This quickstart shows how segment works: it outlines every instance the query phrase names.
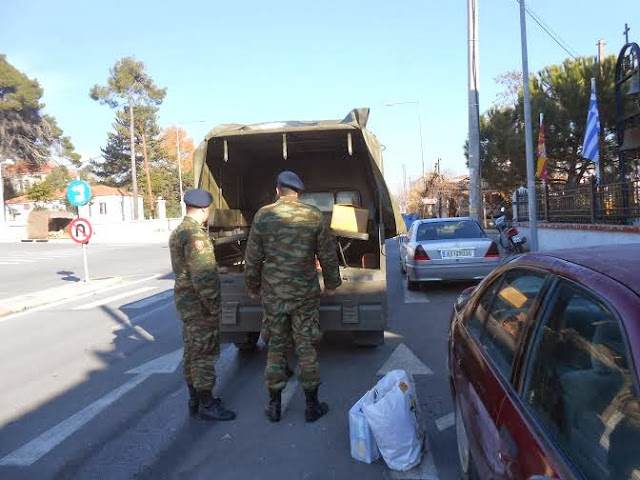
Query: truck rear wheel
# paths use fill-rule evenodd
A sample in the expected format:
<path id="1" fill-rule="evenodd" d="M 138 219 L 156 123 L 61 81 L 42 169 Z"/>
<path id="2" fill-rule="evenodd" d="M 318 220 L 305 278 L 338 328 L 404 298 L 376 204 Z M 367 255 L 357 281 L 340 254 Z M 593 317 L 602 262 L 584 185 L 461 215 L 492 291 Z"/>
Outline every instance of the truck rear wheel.
<path id="1" fill-rule="evenodd" d="M 260 336 L 260 332 L 247 332 L 245 341 L 241 342 L 234 342 L 234 344 L 239 351 L 245 352 L 249 352 L 255 350 L 258 341 Z"/>
<path id="2" fill-rule="evenodd" d="M 354 333 L 354 342 L 357 346 L 364 347 L 376 347 L 384 343 L 384 331 L 359 331 Z"/>

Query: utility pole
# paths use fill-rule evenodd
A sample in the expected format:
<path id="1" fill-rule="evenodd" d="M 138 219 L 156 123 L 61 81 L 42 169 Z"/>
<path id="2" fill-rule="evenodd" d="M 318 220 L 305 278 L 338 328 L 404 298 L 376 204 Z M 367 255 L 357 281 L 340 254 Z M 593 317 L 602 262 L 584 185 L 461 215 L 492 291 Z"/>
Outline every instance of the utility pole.
<path id="1" fill-rule="evenodd" d="M 480 159 L 479 104 L 479 99 L 478 86 L 479 82 L 478 67 L 478 23 L 477 0 L 467 0 L 468 6 L 468 64 L 469 130 L 468 134 L 469 142 L 469 211 L 470 217 L 478 222 L 481 209 L 481 192 Z"/>
<path id="2" fill-rule="evenodd" d="M 598 48 L 598 63 L 601 64 L 605 56 L 605 50 L 606 42 L 602 39 L 600 39 L 597 44 Z"/>
<path id="3" fill-rule="evenodd" d="M 532 251 L 538 251 L 537 215 L 536 208 L 535 169 L 533 154 L 533 139 L 531 110 L 529 77 L 526 27 L 526 11 L 525 0 L 519 0 L 520 4 L 520 13 L 523 75 L 524 91 L 525 138 L 527 175 L 528 201 L 528 205 L 530 229 L 530 235 L 529 242 Z"/>
<path id="4" fill-rule="evenodd" d="M 130 129 L 130 138 L 131 160 L 131 168 L 132 186 L 134 202 L 133 203 L 133 215 L 135 221 L 139 220 L 138 201 L 138 195 L 137 174 L 135 154 L 135 142 L 134 123 L 133 100 L 131 93 L 129 96 Z"/>
<path id="5" fill-rule="evenodd" d="M 402 213 L 408 213 L 408 197 L 407 184 L 406 165 L 404 164 L 402 165 L 403 175 L 403 206 L 404 212 Z"/>
<path id="6" fill-rule="evenodd" d="M 176 138 L 177 158 L 179 178 L 179 190 L 181 210 L 182 217 L 186 216 L 186 205 L 184 201 L 183 194 L 182 168 L 181 164 L 180 141 L 179 134 L 180 130 L 180 126 L 176 124 Z"/>

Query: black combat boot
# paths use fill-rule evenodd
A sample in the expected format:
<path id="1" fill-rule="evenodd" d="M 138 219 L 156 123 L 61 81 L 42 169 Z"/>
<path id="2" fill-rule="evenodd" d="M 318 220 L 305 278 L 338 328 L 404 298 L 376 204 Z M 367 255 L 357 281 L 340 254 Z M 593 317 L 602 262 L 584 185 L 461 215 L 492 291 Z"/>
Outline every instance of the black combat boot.
<path id="1" fill-rule="evenodd" d="M 188 383 L 187 383 L 189 394 L 188 408 L 191 415 L 195 415 L 198 413 L 199 405 L 199 401 L 198 397 L 197 392 L 194 386 Z"/>
<path id="2" fill-rule="evenodd" d="M 235 412 L 228 410 L 223 406 L 220 398 L 213 397 L 210 391 L 199 391 L 197 392 L 199 403 L 198 416 L 203 419 L 210 420 L 228 421 L 236 418 Z"/>
<path id="3" fill-rule="evenodd" d="M 306 403 L 305 418 L 307 422 L 314 422 L 327 413 L 329 409 L 328 405 L 324 402 L 318 402 L 318 387 L 309 390 L 305 390 Z"/>
<path id="4" fill-rule="evenodd" d="M 281 390 L 269 389 L 269 395 L 270 399 L 268 404 L 265 407 L 265 413 L 271 422 L 279 422 L 281 418 Z"/>

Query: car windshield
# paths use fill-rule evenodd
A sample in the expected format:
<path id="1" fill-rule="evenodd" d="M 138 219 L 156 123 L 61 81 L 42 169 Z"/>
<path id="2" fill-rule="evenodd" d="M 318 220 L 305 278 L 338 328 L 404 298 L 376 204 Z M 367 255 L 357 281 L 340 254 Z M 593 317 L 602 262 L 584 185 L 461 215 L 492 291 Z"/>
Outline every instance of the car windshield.
<path id="1" fill-rule="evenodd" d="M 461 239 L 484 238 L 485 234 L 478 224 L 471 220 L 462 220 L 460 221 L 448 221 L 426 222 L 419 225 L 416 234 L 416 241 L 448 240 L 449 239 Z"/>

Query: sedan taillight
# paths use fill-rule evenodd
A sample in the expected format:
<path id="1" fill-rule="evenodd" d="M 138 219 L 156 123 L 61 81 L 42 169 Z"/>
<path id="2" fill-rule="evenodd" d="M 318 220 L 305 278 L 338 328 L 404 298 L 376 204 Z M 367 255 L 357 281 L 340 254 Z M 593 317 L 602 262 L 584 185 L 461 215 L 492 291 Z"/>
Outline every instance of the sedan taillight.
<path id="1" fill-rule="evenodd" d="M 430 258 L 424 249 L 420 244 L 416 249 L 415 251 L 414 258 L 415 261 L 428 261 L 431 259 Z"/>
<path id="2" fill-rule="evenodd" d="M 492 242 L 491 241 L 491 245 L 487 252 L 487 253 L 484 258 L 493 258 L 500 257 L 500 255 L 498 247 L 496 243 Z"/>

